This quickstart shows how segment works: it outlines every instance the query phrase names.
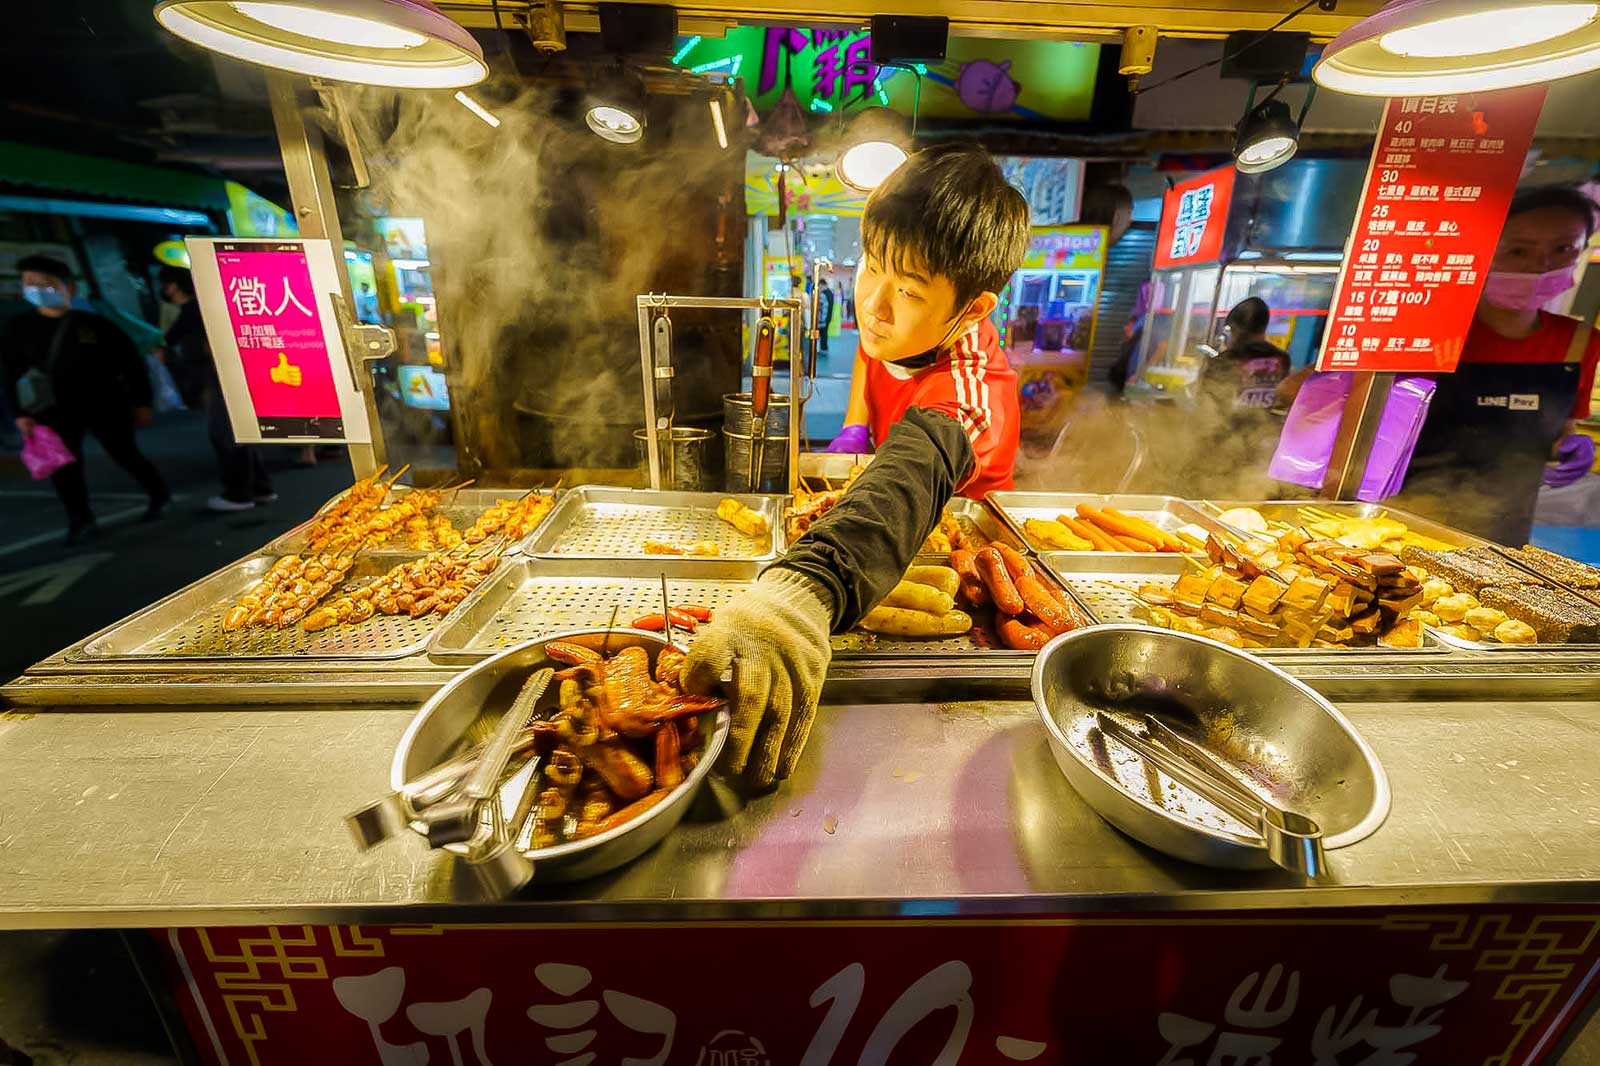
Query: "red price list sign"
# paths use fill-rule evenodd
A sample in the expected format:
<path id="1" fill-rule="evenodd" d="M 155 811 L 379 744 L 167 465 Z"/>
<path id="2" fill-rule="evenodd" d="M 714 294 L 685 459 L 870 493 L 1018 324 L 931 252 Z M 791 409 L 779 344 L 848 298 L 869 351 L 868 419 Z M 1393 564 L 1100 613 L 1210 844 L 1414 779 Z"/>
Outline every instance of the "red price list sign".
<path id="1" fill-rule="evenodd" d="M 1546 92 L 1542 85 L 1468 94 L 1394 98 L 1387 105 L 1316 369 L 1327 370 L 1428 373 L 1453 371 L 1459 360 L 1475 307 L 1530 145 Z"/>

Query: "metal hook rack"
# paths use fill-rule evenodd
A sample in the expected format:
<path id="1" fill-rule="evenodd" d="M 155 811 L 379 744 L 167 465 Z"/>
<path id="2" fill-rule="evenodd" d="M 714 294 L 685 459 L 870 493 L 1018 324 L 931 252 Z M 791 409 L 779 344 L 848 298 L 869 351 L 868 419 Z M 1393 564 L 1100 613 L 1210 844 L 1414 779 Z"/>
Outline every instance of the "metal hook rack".
<path id="1" fill-rule="evenodd" d="M 657 370 L 653 340 L 653 312 L 676 308 L 738 310 L 753 310 L 767 315 L 787 311 L 788 317 L 784 330 L 789 341 L 791 402 L 788 448 L 788 491 L 793 492 L 798 483 L 800 436 L 804 418 L 804 397 L 809 393 L 801 323 L 803 301 L 798 298 L 746 298 L 683 296 L 649 293 L 636 296 L 644 393 L 647 458 L 650 474 L 650 487 L 655 490 L 663 488 L 663 475 L 670 458 L 663 457 L 660 443 L 655 388 Z"/>

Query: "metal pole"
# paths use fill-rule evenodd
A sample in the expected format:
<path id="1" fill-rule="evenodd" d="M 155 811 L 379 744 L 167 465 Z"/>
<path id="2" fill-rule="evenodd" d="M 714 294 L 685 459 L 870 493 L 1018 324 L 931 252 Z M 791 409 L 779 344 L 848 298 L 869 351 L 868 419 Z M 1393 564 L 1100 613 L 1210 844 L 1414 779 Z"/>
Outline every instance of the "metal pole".
<path id="1" fill-rule="evenodd" d="M 290 75 L 270 70 L 266 74 L 273 117 L 300 237 L 330 240 L 334 245 L 341 294 L 347 308 L 354 308 L 354 303 L 347 271 L 342 268 L 343 239 L 321 131 L 306 120 L 306 109 L 313 98 L 307 81 Z M 372 437 L 371 445 L 353 444 L 347 445 L 355 479 L 370 477 L 386 461 L 382 430 L 376 405 L 369 366 L 357 358 L 356 382 L 365 403 Z"/>
<path id="2" fill-rule="evenodd" d="M 1342 417 L 1320 496 L 1330 500 L 1354 500 L 1365 473 L 1379 424 L 1383 415 L 1395 376 L 1393 373 L 1356 372 Z"/>

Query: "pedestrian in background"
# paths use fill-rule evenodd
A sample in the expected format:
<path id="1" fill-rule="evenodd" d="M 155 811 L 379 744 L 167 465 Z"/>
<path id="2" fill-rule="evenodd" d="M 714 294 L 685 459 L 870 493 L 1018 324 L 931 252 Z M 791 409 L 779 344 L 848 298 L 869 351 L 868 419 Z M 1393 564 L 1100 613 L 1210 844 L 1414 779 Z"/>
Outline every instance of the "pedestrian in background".
<path id="1" fill-rule="evenodd" d="M 143 521 L 158 519 L 172 498 L 160 473 L 138 448 L 135 432 L 153 419 L 151 385 L 145 362 L 127 335 L 103 316 L 71 306 L 76 290 L 67 264 L 47 256 L 28 256 L 18 261 L 24 297 L 35 309 L 12 320 L 0 347 L 6 401 L 24 438 L 39 424 L 50 427 L 78 459 L 52 474 L 52 483 L 68 514 L 68 545 L 94 533 L 97 528 L 90 505 L 84 463 L 84 435 L 92 433 L 112 459 L 133 477 L 150 499 Z"/>
<path id="2" fill-rule="evenodd" d="M 835 301 L 834 293 L 828 281 L 824 278 L 821 282 L 821 289 L 818 299 L 818 327 L 819 331 L 818 346 L 820 352 L 825 353 L 829 352 L 829 331 L 833 317 Z"/>
<path id="3" fill-rule="evenodd" d="M 205 411 L 208 436 L 218 461 L 222 492 L 207 499 L 207 509 L 223 513 L 247 510 L 278 499 L 257 447 L 243 446 L 236 442 L 189 270 L 165 265 L 159 273 L 160 297 L 178 308 L 178 315 L 165 334 L 166 359 L 187 405 L 198 405 Z"/>

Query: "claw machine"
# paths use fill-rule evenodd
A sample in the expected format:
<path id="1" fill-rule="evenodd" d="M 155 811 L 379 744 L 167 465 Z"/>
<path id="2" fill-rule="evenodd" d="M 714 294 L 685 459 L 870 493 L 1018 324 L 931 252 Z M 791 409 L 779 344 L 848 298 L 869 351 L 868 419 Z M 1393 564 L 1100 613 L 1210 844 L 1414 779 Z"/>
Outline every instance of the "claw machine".
<path id="1" fill-rule="evenodd" d="M 1289 353 L 1295 370 L 1311 364 L 1320 345 L 1343 256 L 1343 248 L 1359 202 L 1366 163 L 1352 160 L 1297 160 L 1257 176 L 1240 174 L 1230 165 L 1177 182 L 1166 194 L 1157 235 L 1150 306 L 1129 371 L 1128 395 L 1178 400 L 1191 394 L 1221 345 L 1222 326 L 1229 310 L 1248 295 L 1262 298 L 1272 311 L 1267 338 Z"/>
<path id="2" fill-rule="evenodd" d="M 1003 318 L 1002 341 L 1019 378 L 1023 430 L 1049 430 L 1057 427 L 1073 395 L 1085 384 L 1096 324 L 1096 313 L 1105 261 L 1108 228 L 1091 225 L 1034 226 L 1027 253 L 1002 297 Z"/>

